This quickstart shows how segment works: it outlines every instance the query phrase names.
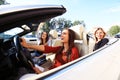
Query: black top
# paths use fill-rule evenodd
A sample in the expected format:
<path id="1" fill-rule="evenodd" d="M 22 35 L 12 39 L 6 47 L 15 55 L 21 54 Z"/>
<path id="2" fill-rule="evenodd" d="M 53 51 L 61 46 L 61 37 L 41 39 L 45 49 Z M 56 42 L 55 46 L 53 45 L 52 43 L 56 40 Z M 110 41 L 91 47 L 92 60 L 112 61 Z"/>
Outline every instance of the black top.
<path id="1" fill-rule="evenodd" d="M 97 43 L 96 42 L 93 50 L 94 51 L 100 48 L 105 45 L 105 44 L 109 42 L 110 41 L 106 38 L 103 38 L 102 40 Z"/>

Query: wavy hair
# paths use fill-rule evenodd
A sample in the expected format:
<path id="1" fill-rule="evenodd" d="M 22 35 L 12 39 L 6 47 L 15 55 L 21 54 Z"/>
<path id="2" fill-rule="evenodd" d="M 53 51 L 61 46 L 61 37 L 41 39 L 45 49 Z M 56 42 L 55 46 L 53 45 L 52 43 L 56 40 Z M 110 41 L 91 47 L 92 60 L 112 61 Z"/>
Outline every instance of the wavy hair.
<path id="1" fill-rule="evenodd" d="M 45 44 L 43 43 L 42 34 L 45 32 L 46 32 L 46 38 L 45 43 L 47 43 L 49 39 L 49 36 L 47 32 L 46 31 L 43 31 L 41 34 L 40 40 L 41 40 L 40 44 L 38 45 Z"/>
<path id="2" fill-rule="evenodd" d="M 68 37 L 69 35 L 68 44 L 69 48 L 66 53 L 67 59 L 67 63 L 70 59 L 71 51 L 74 46 L 74 42 L 75 38 L 76 38 L 75 33 L 74 31 L 68 28 L 64 28 L 67 30 L 68 30 Z M 60 50 L 58 50 L 57 54 L 61 54 L 64 48 L 64 46 L 62 46 Z"/>

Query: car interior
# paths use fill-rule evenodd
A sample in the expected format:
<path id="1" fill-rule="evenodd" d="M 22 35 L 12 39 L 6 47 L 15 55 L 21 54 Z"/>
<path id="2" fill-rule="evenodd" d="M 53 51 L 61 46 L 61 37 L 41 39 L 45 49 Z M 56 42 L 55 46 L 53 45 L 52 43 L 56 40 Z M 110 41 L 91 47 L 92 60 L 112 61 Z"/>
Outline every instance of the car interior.
<path id="1" fill-rule="evenodd" d="M 0 48 L 0 52 L 4 54 L 0 54 L 2 56 L 0 56 L 1 58 L 0 59 L 2 60 L 2 57 L 9 57 L 8 59 L 4 61 L 5 65 L 4 63 L 2 67 L 9 66 L 8 69 L 9 71 L 9 69 L 12 70 L 17 70 L 15 69 L 11 69 L 14 65 L 16 68 L 16 65 L 21 64 L 22 61 L 22 64 L 23 65 L 27 67 L 27 68 L 31 68 L 30 65 L 29 63 L 28 65 L 26 58 L 25 59 L 24 54 L 26 54 L 22 48 L 20 44 L 20 36 L 15 36 L 18 34 L 25 31 L 29 32 L 28 31 L 28 27 L 27 29 L 23 29 L 26 28 L 26 27 L 23 28 L 22 25 L 19 31 L 21 32 L 18 32 L 18 31 L 13 34 L 15 35 L 10 36 L 12 35 L 6 35 L 9 34 L 9 31 L 1 33 L 0 34 L 2 38 L 0 40 L 1 47 Z M 93 45 L 93 43 L 90 43 L 95 41 L 90 41 L 90 38 L 88 41 L 87 36 L 87 32 L 86 32 L 84 27 L 80 25 L 77 26 L 74 26 L 69 29 L 71 29 L 75 31 L 76 35 L 75 46 L 78 48 L 79 52 L 81 55 L 82 56 L 89 54 L 91 51 L 92 53 L 92 48 L 94 47 L 89 47 Z M 57 31 L 55 30 L 51 30 L 49 33 L 52 38 L 51 41 L 52 41 L 52 45 L 50 46 L 60 46 L 62 45 L 59 37 L 57 34 Z M 45 69 L 45 71 L 48 71 L 47 67 L 48 69 L 52 64 L 54 60 L 55 54 L 53 53 L 51 53 L 46 56 L 47 62 L 46 62 L 41 65 L 39 65 Z M 28 50 L 27 53 L 30 52 L 30 54 L 34 52 L 34 50 L 32 50 L 26 49 Z M 35 44 L 33 43 L 35 42 L 31 42 L 34 40 L 29 40 L 29 43 Z M 3 74 L 3 77 L 7 75 L 6 73 L 4 76 Z M 14 29 L 16 30 L 19 28 L 15 29 L 17 28 Z M 5 33 L 4 34 L 4 35 L 1 34 Z M 22 50 L 22 55 L 21 53 Z M 4 73 L 4 68 L 3 71 Z M 12 30 L 14 30 L 13 28 Z M 22 35 L 21 37 L 23 37 Z M 91 40 L 93 40 L 92 38 Z M 10 60 L 11 62 L 9 62 Z M 18 65 L 20 66 L 21 66 L 21 65 Z M 32 70 L 31 72 L 33 72 Z M 6 36 L 8 37 L 5 37 Z M 35 43 L 36 45 L 36 42 Z M 9 46 L 6 46 L 7 45 Z M 12 63 L 12 66 L 11 64 Z M 9 73 L 8 74 L 9 76 Z"/>
<path id="2" fill-rule="evenodd" d="M 0 27 L 1 25 L 3 29 L 0 29 L 0 65 L 0 72 L 2 73 L 4 73 L 0 75 L 0 79 L 5 79 L 7 75 L 8 76 L 13 74 L 12 78 L 11 75 L 9 78 L 9 80 L 13 80 L 13 76 L 14 77 L 19 74 L 21 75 L 17 76 L 17 79 L 26 74 L 25 70 L 26 68 L 28 70 L 27 74 L 37 74 L 33 71 L 32 67 L 36 64 L 30 59 L 33 52 L 34 54 L 34 50 L 28 49 L 25 48 L 21 46 L 20 41 L 21 43 L 21 39 L 20 38 L 24 37 L 30 44 L 35 45 L 37 44 L 37 39 L 35 36 L 31 38 L 31 36 L 27 38 L 26 35 L 27 34 L 33 32 L 31 33 L 35 34 L 34 32 L 36 31 L 39 24 L 52 18 L 59 15 L 63 14 L 66 10 L 65 10 L 62 5 L 62 9 L 57 9 L 57 10 L 53 8 L 50 11 L 50 8 L 48 12 L 47 8 L 44 12 L 44 9 L 41 9 L 39 12 L 38 8 L 36 13 L 36 10 L 28 10 L 28 12 L 23 10 L 22 12 L 21 10 L 22 15 L 17 12 L 13 14 L 17 14 L 18 15 L 12 15 L 12 14 L 12 13 L 4 17 L 0 18 Z M 88 39 L 88 33 L 85 28 L 81 25 L 76 25 L 78 26 L 73 26 L 69 28 L 76 32 L 75 46 L 78 48 L 80 55 L 81 53 L 81 58 L 88 54 L 92 52 L 94 44 L 94 39 L 89 37 Z M 46 69 L 53 63 L 55 55 L 54 53 L 50 53 L 46 55 L 46 57 L 47 61 L 39 66 L 42 67 L 46 70 L 42 72 L 44 73 L 49 71 L 53 72 L 57 69 L 50 70 Z M 62 44 L 59 36 L 56 30 L 50 30 L 49 34 L 51 38 L 51 42 L 52 42 L 51 46 L 61 46 Z M 12 20 L 11 16 L 11 14 L 12 16 L 14 20 Z M 31 15 L 34 13 L 35 16 Z M 29 15 L 25 15 L 25 13 L 27 14 Z M 43 10 L 42 12 L 40 11 Z M 5 20 L 7 19 L 8 21 Z M 41 17 L 38 17 L 39 16 Z M 73 62 L 74 64 L 74 61 Z"/>
<path id="3" fill-rule="evenodd" d="M 74 26 L 69 29 L 73 29 L 71 30 L 75 31 L 76 37 L 75 42 L 74 42 L 76 47 L 77 47 L 81 56 L 83 56 L 89 54 L 91 51 L 92 53 L 93 45 L 94 40 L 92 38 L 91 40 L 93 41 L 87 40 L 87 32 L 86 32 L 84 27 L 80 25 L 76 25 L 78 26 Z M 50 30 L 49 34 L 52 39 L 51 38 L 52 45 L 50 46 L 61 46 L 62 44 L 59 36 L 58 35 L 56 30 Z M 54 60 L 55 54 L 54 53 L 50 53 L 46 55 L 48 56 L 45 58 L 49 61 L 46 63 L 45 63 L 42 65 L 41 66 L 46 68 L 48 65 L 48 67 L 51 66 L 46 64 L 52 64 L 52 63 Z"/>

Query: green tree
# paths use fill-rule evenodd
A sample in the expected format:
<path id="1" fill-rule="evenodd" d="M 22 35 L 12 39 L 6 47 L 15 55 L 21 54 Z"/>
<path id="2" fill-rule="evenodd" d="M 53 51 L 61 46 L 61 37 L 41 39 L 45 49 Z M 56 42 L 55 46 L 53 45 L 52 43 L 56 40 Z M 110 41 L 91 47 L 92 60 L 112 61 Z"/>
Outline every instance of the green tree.
<path id="1" fill-rule="evenodd" d="M 1 5 L 10 4 L 6 2 L 6 0 L 0 0 L 0 5 Z"/>
<path id="2" fill-rule="evenodd" d="M 4 0 L 0 0 L 0 5 L 4 4 L 5 1 Z"/>
<path id="3" fill-rule="evenodd" d="M 57 22 L 59 26 L 59 30 L 60 29 L 64 28 L 66 19 L 64 18 L 58 18 Z"/>
<path id="4" fill-rule="evenodd" d="M 79 21 L 80 20 L 77 20 L 73 22 L 73 26 L 77 25 L 81 25 L 80 24 L 84 26 L 85 28 L 85 24 L 83 20 Z"/>
<path id="5" fill-rule="evenodd" d="M 77 20 L 73 22 L 73 26 L 81 24 L 82 23 L 78 20 Z"/>
<path id="6" fill-rule="evenodd" d="M 42 28 L 42 30 L 48 32 L 49 34 L 50 29 L 50 25 L 49 21 L 46 21 Z"/>
<path id="7" fill-rule="evenodd" d="M 120 32 L 120 26 L 116 25 L 114 26 L 113 26 L 108 30 L 110 31 L 108 31 L 111 36 L 115 35 L 116 33 Z"/>
<path id="8" fill-rule="evenodd" d="M 71 20 L 67 20 L 64 18 L 59 18 L 57 19 L 52 19 L 50 22 L 50 28 L 53 29 L 62 30 L 64 28 L 68 27 L 68 28 L 72 26 L 79 25 L 83 25 L 85 28 L 85 24 L 83 20 L 79 21 L 80 20 L 77 20 L 72 23 L 72 21 Z"/>
<path id="9" fill-rule="evenodd" d="M 50 21 L 51 29 L 57 29 L 61 30 L 66 27 L 71 27 L 72 26 L 72 22 L 69 20 L 64 19 L 66 18 L 59 18 L 57 19 L 53 19 Z"/>
<path id="10" fill-rule="evenodd" d="M 71 21 L 70 20 L 66 20 L 65 23 L 64 27 L 71 27 L 73 25 Z"/>
<path id="11" fill-rule="evenodd" d="M 58 24 L 61 29 L 65 28 L 66 27 L 71 27 L 72 23 L 70 20 L 66 20 L 65 18 L 59 18 L 58 20 Z"/>
<path id="12" fill-rule="evenodd" d="M 56 20 L 55 18 L 51 20 L 50 23 L 50 27 L 51 29 L 55 29 L 58 22 L 57 23 L 57 18 Z"/>

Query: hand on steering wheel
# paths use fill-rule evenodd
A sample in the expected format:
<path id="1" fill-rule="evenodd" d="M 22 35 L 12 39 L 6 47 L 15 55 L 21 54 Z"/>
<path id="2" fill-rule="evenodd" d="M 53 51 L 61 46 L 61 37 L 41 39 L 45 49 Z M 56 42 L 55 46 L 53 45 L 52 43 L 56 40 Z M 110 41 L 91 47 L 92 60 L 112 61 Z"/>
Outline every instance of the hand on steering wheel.
<path id="1" fill-rule="evenodd" d="M 27 52 L 25 52 L 25 47 L 24 49 L 21 45 L 21 41 L 19 37 L 20 36 L 15 36 L 14 39 L 14 45 L 16 49 L 17 53 L 16 51 L 16 56 L 20 63 L 24 66 L 28 68 L 32 68 L 34 65 L 30 63 L 30 59 L 29 61 L 26 55 L 31 54 Z"/>

